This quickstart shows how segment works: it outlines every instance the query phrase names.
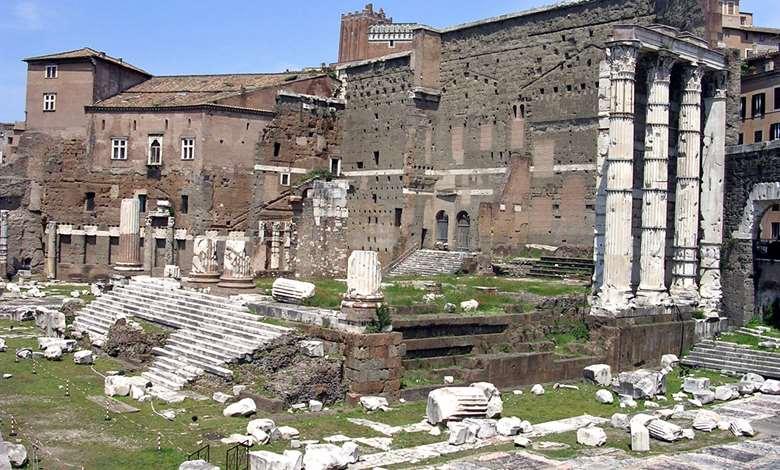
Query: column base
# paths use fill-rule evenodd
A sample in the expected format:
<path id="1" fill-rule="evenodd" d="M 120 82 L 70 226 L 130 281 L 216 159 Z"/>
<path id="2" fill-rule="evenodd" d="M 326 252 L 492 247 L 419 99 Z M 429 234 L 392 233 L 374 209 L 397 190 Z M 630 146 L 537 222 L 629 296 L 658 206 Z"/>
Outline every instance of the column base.
<path id="1" fill-rule="evenodd" d="M 682 305 L 689 306 L 698 305 L 700 301 L 700 296 L 696 286 L 684 287 L 676 287 L 672 286 L 669 291 L 673 301 L 677 305 Z"/>
<path id="2" fill-rule="evenodd" d="M 134 272 L 145 271 L 141 263 L 116 263 L 113 267 L 114 270 L 122 272 Z"/>
<path id="3" fill-rule="evenodd" d="M 377 320 L 377 310 L 381 307 L 383 298 L 367 299 L 351 299 L 347 298 L 342 301 L 341 306 L 341 310 L 345 317 L 341 320 L 350 325 L 365 328 Z"/>
<path id="4" fill-rule="evenodd" d="M 220 282 L 220 273 L 215 272 L 213 273 L 190 273 L 188 276 L 188 281 L 192 283 L 207 284 L 215 284 Z"/>
<path id="5" fill-rule="evenodd" d="M 664 306 L 664 307 L 673 305 L 672 299 L 665 290 L 660 290 L 640 289 L 637 293 L 634 301 L 636 305 L 641 306 Z"/>
<path id="6" fill-rule="evenodd" d="M 604 288 L 594 299 L 591 310 L 591 314 L 599 316 L 613 316 L 620 312 L 632 307 L 634 295 L 631 291 L 624 291 L 611 288 Z"/>
<path id="7" fill-rule="evenodd" d="M 221 277 L 218 282 L 218 287 L 238 289 L 251 289 L 255 288 L 254 277 L 239 278 L 235 278 Z"/>

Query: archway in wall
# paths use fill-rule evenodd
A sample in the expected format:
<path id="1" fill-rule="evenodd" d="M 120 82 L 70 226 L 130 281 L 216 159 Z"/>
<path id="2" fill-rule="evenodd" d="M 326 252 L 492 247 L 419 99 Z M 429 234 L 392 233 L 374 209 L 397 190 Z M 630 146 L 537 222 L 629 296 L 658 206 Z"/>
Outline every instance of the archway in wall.
<path id="1" fill-rule="evenodd" d="M 457 216 L 457 249 L 463 251 L 470 251 L 470 218 L 467 212 L 461 211 Z"/>
<path id="2" fill-rule="evenodd" d="M 448 217 L 447 213 L 443 209 L 436 214 L 436 230 L 435 234 L 436 238 L 436 242 L 446 244 L 448 241 Z"/>
<path id="3" fill-rule="evenodd" d="M 766 209 L 761 216 L 755 217 L 757 228 L 753 242 L 754 283 L 755 293 L 755 313 L 761 315 L 764 320 L 780 327 L 780 200 L 772 201 L 766 201 L 760 206 Z"/>

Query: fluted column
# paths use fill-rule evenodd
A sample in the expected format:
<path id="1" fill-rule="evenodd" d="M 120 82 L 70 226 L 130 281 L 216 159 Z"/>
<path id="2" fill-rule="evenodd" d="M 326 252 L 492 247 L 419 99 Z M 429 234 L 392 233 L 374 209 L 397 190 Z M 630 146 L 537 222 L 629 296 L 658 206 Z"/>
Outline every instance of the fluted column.
<path id="1" fill-rule="evenodd" d="M 702 158 L 701 216 L 700 265 L 699 269 L 700 281 L 700 305 L 708 315 L 719 316 L 721 308 L 722 290 L 720 279 L 720 257 L 723 227 L 724 173 L 725 149 L 726 96 L 727 88 L 725 74 L 721 73 L 716 76 L 714 96 L 705 100 L 704 144 Z"/>
<path id="2" fill-rule="evenodd" d="M 219 287 L 238 288 L 254 288 L 254 275 L 250 256 L 248 255 L 246 239 L 229 235 L 225 243 L 223 266 L 223 272 L 219 282 Z"/>
<path id="3" fill-rule="evenodd" d="M 695 64 L 685 67 L 682 78 L 683 90 L 680 112 L 675 209 L 675 226 L 673 254 L 672 284 L 670 291 L 674 301 L 679 304 L 689 305 L 697 302 L 699 297 L 697 284 L 698 266 L 698 247 L 701 147 L 701 89 L 702 69 Z"/>
<path id="4" fill-rule="evenodd" d="M 608 59 L 610 66 L 610 144 L 606 165 L 606 212 L 604 240 L 604 264 L 603 281 L 596 305 L 613 313 L 629 306 L 632 295 L 630 283 L 632 270 L 632 193 L 633 184 L 635 76 L 638 50 L 633 43 L 614 43 L 608 48 Z"/>
<path id="5" fill-rule="evenodd" d="M 648 305 L 660 305 L 669 298 L 665 284 L 665 271 L 669 148 L 670 78 L 675 59 L 667 56 L 659 56 L 654 64 L 648 69 L 648 96 L 645 143 L 640 268 L 640 283 L 637 294 L 637 302 Z"/>
<path id="6" fill-rule="evenodd" d="M 56 279 L 57 241 L 58 237 L 57 230 L 57 223 L 53 221 L 48 221 L 46 231 L 46 273 L 47 279 Z"/>
<path id="7" fill-rule="evenodd" d="M 271 243 L 271 247 L 270 270 L 278 270 L 280 267 L 280 251 L 281 235 L 280 237 L 281 226 L 280 222 L 273 222 L 272 225 Z"/>
<path id="8" fill-rule="evenodd" d="M 598 113 L 598 133 L 596 162 L 597 166 L 596 175 L 595 213 L 594 230 L 594 270 L 592 278 L 592 294 L 598 294 L 603 281 L 603 272 L 604 240 L 606 197 L 605 189 L 606 181 L 605 174 L 606 162 L 610 145 L 610 137 L 609 133 L 610 125 L 610 79 L 611 75 L 609 63 L 605 60 L 599 66 Z"/>
<path id="9" fill-rule="evenodd" d="M 122 200 L 120 208 L 119 247 L 115 269 L 122 271 L 137 271 L 142 269 L 140 254 L 140 201 L 136 198 L 127 198 Z"/>
<path id="10" fill-rule="evenodd" d="M 217 243 L 215 238 L 207 236 L 196 236 L 193 240 L 193 251 L 191 272 L 189 277 L 192 282 L 207 283 L 215 283 L 219 281 L 220 273 L 217 252 Z"/>
<path id="11" fill-rule="evenodd" d="M 347 289 L 346 298 L 356 300 L 375 300 L 383 298 L 381 291 L 381 283 L 382 279 L 381 266 L 377 252 L 373 251 L 366 251 L 354 250 L 350 255 L 348 260 L 347 275 Z"/>

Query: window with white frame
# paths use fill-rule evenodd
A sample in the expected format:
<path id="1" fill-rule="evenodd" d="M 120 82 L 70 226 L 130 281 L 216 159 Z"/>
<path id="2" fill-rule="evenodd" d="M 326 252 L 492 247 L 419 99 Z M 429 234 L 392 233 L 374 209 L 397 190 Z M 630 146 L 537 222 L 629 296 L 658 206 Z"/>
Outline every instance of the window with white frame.
<path id="1" fill-rule="evenodd" d="M 43 111 L 49 111 L 53 112 L 56 108 L 56 93 L 44 93 L 43 98 Z"/>
<path id="2" fill-rule="evenodd" d="M 57 71 L 58 73 L 57 65 L 47 65 L 45 68 L 45 78 L 48 79 L 52 79 L 57 78 Z"/>
<path id="3" fill-rule="evenodd" d="M 111 143 L 111 160 L 127 160 L 127 138 L 112 138 Z"/>
<path id="4" fill-rule="evenodd" d="M 290 186 L 290 173 L 280 173 L 280 185 L 283 186 Z"/>
<path id="5" fill-rule="evenodd" d="M 195 139 L 187 137 L 181 139 L 181 160 L 194 160 L 194 155 Z"/>
<path id="6" fill-rule="evenodd" d="M 162 148 L 163 140 L 162 136 L 158 135 L 149 136 L 148 153 L 148 159 L 147 164 L 151 166 L 157 166 L 161 165 L 162 161 Z"/>

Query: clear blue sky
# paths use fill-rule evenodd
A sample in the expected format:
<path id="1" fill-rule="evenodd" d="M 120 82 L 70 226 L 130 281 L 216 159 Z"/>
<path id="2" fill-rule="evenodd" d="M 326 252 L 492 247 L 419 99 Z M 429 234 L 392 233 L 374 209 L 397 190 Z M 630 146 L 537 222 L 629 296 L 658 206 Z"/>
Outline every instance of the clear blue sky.
<path id="1" fill-rule="evenodd" d="M 294 0 L 277 2 L 258 0 L 223 0 L 217 1 L 185 0 L 0 0 L 0 123 L 23 119 L 26 67 L 21 58 L 89 46 L 125 60 L 156 75 L 279 71 L 335 61 L 337 56 L 340 13 L 363 8 L 366 0 Z M 424 23 L 433 26 L 446 26 L 552 3 L 556 0 L 374 0 L 375 9 L 382 7 L 395 21 Z M 742 0 L 742 10 L 755 12 L 758 25 L 780 27 L 780 10 L 778 0 Z"/>

